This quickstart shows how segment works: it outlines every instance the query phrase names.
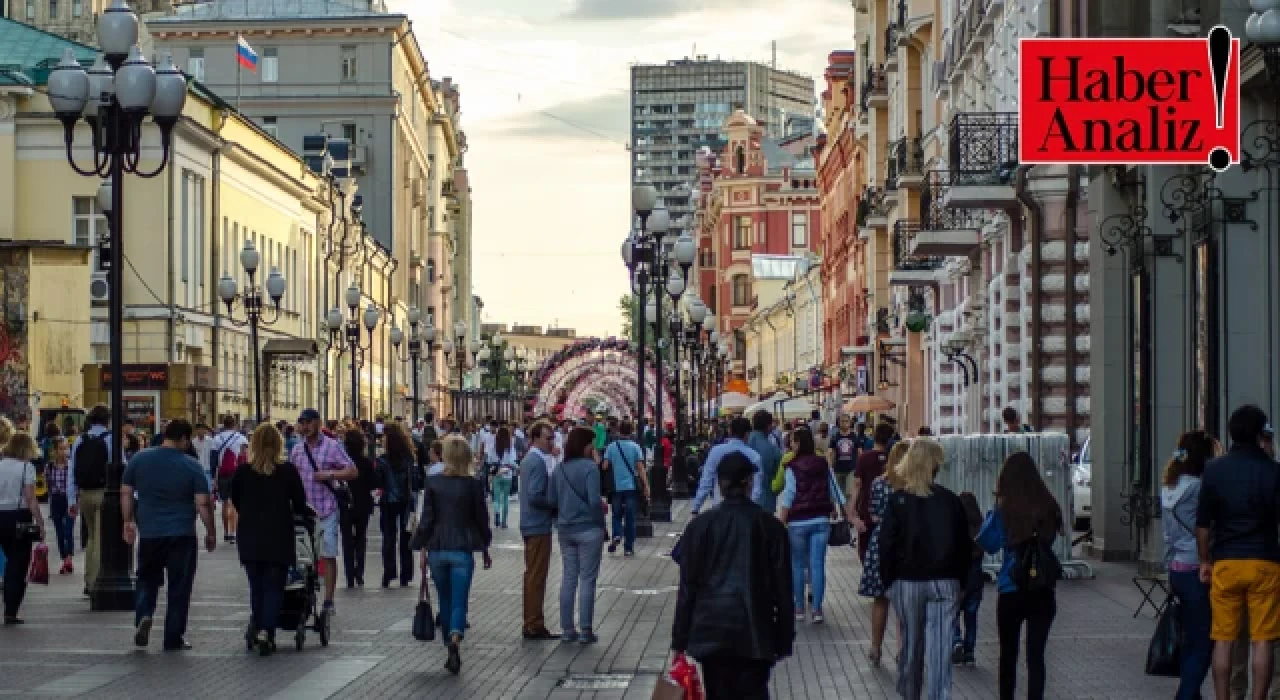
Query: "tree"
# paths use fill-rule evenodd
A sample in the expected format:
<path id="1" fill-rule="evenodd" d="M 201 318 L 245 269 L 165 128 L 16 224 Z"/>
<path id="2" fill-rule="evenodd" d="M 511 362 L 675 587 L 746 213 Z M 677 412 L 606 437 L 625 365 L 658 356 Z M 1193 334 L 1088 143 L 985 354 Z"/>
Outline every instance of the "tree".
<path id="1" fill-rule="evenodd" d="M 637 295 L 628 293 L 621 296 L 618 302 L 618 309 L 622 320 L 621 337 L 628 339 L 634 344 L 639 342 L 638 328 L 635 324 L 640 308 Z M 645 345 L 656 353 L 657 345 L 652 326 L 648 326 L 645 330 Z M 667 339 L 668 346 L 663 356 L 664 361 L 669 361 L 671 357 L 669 332 L 664 324 L 664 335 Z M 669 310 L 669 299 L 664 299 L 664 317 Z"/>

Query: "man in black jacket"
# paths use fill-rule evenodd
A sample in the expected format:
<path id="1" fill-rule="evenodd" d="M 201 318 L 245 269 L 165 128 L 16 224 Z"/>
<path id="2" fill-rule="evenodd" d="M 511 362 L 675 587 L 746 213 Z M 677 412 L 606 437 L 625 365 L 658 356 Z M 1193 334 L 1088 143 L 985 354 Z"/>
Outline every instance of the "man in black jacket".
<path id="1" fill-rule="evenodd" d="M 745 455 L 732 453 L 719 462 L 718 481 L 724 500 L 721 506 L 693 519 L 680 542 L 681 579 L 673 628 L 672 651 L 689 654 L 702 664 L 708 700 L 751 700 L 769 698 L 768 685 L 773 664 L 791 655 L 794 636 L 790 547 L 785 526 L 748 498 L 755 468 Z"/>

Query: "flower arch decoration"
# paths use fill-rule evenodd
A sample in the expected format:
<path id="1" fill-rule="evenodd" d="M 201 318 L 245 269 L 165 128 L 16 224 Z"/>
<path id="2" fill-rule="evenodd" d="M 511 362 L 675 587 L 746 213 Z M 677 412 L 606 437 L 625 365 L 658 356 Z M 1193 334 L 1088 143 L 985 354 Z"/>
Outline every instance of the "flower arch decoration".
<path id="1" fill-rule="evenodd" d="M 553 413 L 560 417 L 573 417 L 581 414 L 589 397 L 603 398 L 618 406 L 629 406 L 635 395 L 639 378 L 633 353 L 633 345 L 629 340 L 589 338 L 568 345 L 550 356 L 535 370 L 531 385 L 533 397 L 530 408 L 533 414 Z M 664 415 L 675 416 L 674 390 L 669 376 L 662 378 L 662 392 L 658 391 L 658 375 L 653 366 L 654 353 L 649 347 L 646 351 L 647 365 L 645 369 L 646 404 L 645 412 L 650 415 L 655 411 L 657 399 L 662 401 Z"/>

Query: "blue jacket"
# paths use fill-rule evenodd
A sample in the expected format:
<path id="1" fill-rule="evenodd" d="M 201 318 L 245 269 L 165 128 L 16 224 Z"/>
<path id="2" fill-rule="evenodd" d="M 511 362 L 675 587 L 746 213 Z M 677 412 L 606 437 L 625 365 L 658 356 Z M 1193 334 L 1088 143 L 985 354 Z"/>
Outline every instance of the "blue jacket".
<path id="1" fill-rule="evenodd" d="M 1015 558 L 1013 550 L 1008 547 L 1006 532 L 1002 517 L 998 510 L 993 509 L 988 513 L 980 530 L 975 540 L 980 547 L 989 554 L 993 554 L 999 551 L 1003 551 L 1003 559 L 997 580 L 997 589 L 999 593 L 1017 592 L 1017 587 L 1012 580 L 1011 574 Z"/>
<path id="2" fill-rule="evenodd" d="M 755 467 L 757 472 L 753 480 L 751 498 L 753 502 L 759 503 L 765 486 L 760 474 L 761 460 L 759 453 L 747 446 L 745 442 L 737 438 L 729 438 L 724 442 L 713 447 L 708 454 L 707 460 L 702 469 L 701 475 L 692 506 L 692 511 L 698 513 L 707 499 L 711 497 L 717 486 L 718 467 L 721 460 L 730 453 L 739 452 L 746 456 Z"/>
<path id="3" fill-rule="evenodd" d="M 549 479 L 547 473 L 547 464 L 541 452 L 535 449 L 529 451 L 520 464 L 520 488 L 518 493 L 520 508 L 520 528 L 522 536 L 550 535 L 554 520 L 554 504 L 548 497 Z"/>
<path id="4" fill-rule="evenodd" d="M 555 504 L 557 511 L 556 522 L 560 532 L 566 534 L 580 533 L 596 529 L 604 530 L 605 522 L 601 492 L 601 472 L 595 462 L 588 458 L 577 458 L 568 461 L 556 468 L 549 481 L 549 500 Z"/>
<path id="5" fill-rule="evenodd" d="M 782 454 L 772 438 L 769 434 L 757 431 L 753 431 L 746 442 L 747 446 L 757 452 L 760 458 L 761 480 L 766 485 L 772 483 L 780 466 Z M 776 496 L 771 488 L 763 488 L 753 500 L 767 512 L 772 514 L 776 509 Z"/>

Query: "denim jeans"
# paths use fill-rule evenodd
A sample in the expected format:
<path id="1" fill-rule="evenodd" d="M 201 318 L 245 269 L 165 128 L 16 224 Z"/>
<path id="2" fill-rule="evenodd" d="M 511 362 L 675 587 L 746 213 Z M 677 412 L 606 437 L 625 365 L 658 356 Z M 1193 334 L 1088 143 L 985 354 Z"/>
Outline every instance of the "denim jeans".
<path id="1" fill-rule="evenodd" d="M 1211 612 L 1208 586 L 1200 582 L 1198 571 L 1170 571 L 1168 576 L 1173 594 L 1180 600 L 1183 631 L 1183 641 L 1180 659 L 1180 683 L 1175 700 L 1199 700 L 1201 687 L 1210 669 L 1213 644 L 1210 638 Z"/>
<path id="2" fill-rule="evenodd" d="M 981 602 L 981 597 L 964 599 L 958 607 L 954 623 L 953 646 L 961 646 L 967 653 L 973 653 L 976 648 L 976 643 L 978 620 L 978 613 Z M 961 624 L 963 620 L 963 630 Z"/>
<path id="3" fill-rule="evenodd" d="M 282 603 L 286 581 L 287 567 L 282 564 L 263 562 L 246 562 L 244 566 L 248 580 L 250 594 L 251 614 L 256 629 L 267 631 L 274 639 L 274 632 L 278 625 L 279 614 Z"/>
<path id="4" fill-rule="evenodd" d="M 639 505 L 638 493 L 633 490 L 616 492 L 612 500 L 612 538 L 623 538 L 625 552 L 633 552 L 636 538 L 636 517 Z"/>
<path id="5" fill-rule="evenodd" d="M 448 646 L 451 636 L 455 634 L 462 638 L 466 629 L 469 593 L 475 566 L 473 552 L 445 550 L 428 552 L 428 562 L 432 578 L 435 582 L 443 629 L 442 642 Z"/>
<path id="6" fill-rule="evenodd" d="M 579 630 L 575 623 L 575 598 L 577 599 L 579 620 L 583 631 L 592 630 L 596 585 L 601 563 L 605 533 L 603 528 L 571 533 L 561 532 L 559 536 L 562 554 L 562 577 L 560 595 L 561 626 L 565 634 L 571 634 Z"/>
<path id="7" fill-rule="evenodd" d="M 814 612 L 821 612 L 825 589 L 825 560 L 830 532 L 830 524 L 824 520 L 810 524 L 793 524 L 788 527 L 791 551 L 791 563 L 793 582 L 793 597 L 796 610 L 803 610 L 805 605 L 805 574 L 808 569 Z"/>
<path id="8" fill-rule="evenodd" d="M 367 535 L 371 511 L 358 506 L 340 510 L 339 521 L 344 571 L 349 585 L 353 586 L 358 582 L 362 584 L 366 567 Z"/>
<path id="9" fill-rule="evenodd" d="M 49 498 L 50 518 L 55 530 L 59 556 L 60 559 L 65 559 L 74 555 L 74 524 L 75 518 L 71 517 L 69 513 L 68 496 L 64 493 L 59 494 L 51 494 Z"/>
<path id="10" fill-rule="evenodd" d="M 509 500 L 512 488 L 512 479 L 509 477 L 499 477 L 495 476 L 492 485 L 492 497 L 494 513 L 498 523 L 502 526 L 506 526 L 508 519 Z"/>
<path id="11" fill-rule="evenodd" d="M 386 585 L 395 580 L 398 570 L 400 583 L 406 585 L 413 580 L 414 571 L 413 554 L 408 545 L 412 534 L 405 532 L 410 514 L 410 505 L 407 501 L 400 503 L 385 503 L 380 506 L 380 525 L 382 536 L 383 584 Z"/>
<path id="12" fill-rule="evenodd" d="M 167 582 L 167 606 L 164 629 L 164 646 L 169 649 L 182 644 L 186 629 L 192 588 L 197 562 L 197 539 L 195 535 L 184 536 L 144 538 L 139 541 L 136 595 L 135 625 L 145 617 L 153 617 L 156 608 L 159 588 L 162 583 Z"/>

